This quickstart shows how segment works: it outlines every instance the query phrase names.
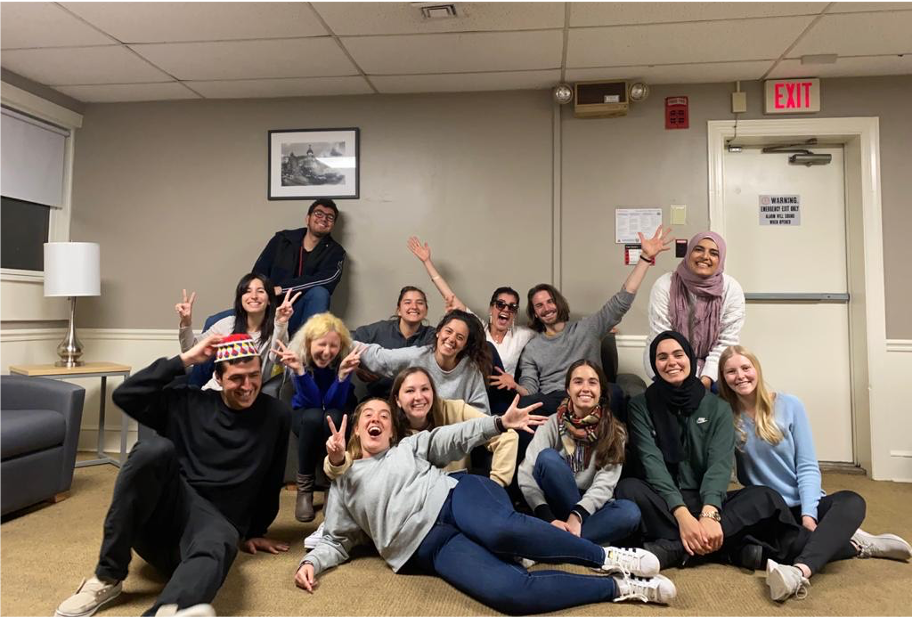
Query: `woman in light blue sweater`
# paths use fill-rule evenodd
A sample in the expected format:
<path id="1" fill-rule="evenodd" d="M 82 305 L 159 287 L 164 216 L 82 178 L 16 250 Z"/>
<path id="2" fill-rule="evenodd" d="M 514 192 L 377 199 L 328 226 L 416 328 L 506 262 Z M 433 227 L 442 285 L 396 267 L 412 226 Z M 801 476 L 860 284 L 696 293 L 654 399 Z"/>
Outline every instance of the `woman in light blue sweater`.
<path id="1" fill-rule="evenodd" d="M 792 395 L 769 392 L 763 381 L 761 366 L 756 356 L 741 346 L 730 346 L 720 356 L 719 393 L 731 406 L 738 435 L 736 455 L 739 481 L 744 485 L 765 485 L 778 491 L 790 507 L 795 520 L 813 533 L 793 565 L 780 565 L 769 559 L 767 566 L 767 582 L 774 600 L 783 601 L 793 596 L 800 598 L 806 595 L 810 577 L 830 561 L 856 557 L 865 558 L 871 557 L 907 560 L 912 556 L 912 547 L 904 540 L 893 534 L 871 535 L 858 528 L 865 517 L 865 500 L 853 491 L 840 491 L 827 496 L 821 487 L 821 477 L 807 415 L 800 400 Z"/>
<path id="2" fill-rule="evenodd" d="M 511 614 L 544 613 L 587 603 L 629 599 L 666 603 L 675 597 L 674 583 L 658 574 L 658 560 L 646 551 L 604 548 L 534 518 L 515 512 L 504 489 L 486 477 L 474 475 L 449 476 L 439 468 L 508 429 L 530 431 L 545 421 L 545 417 L 530 415 L 540 404 L 518 409 L 518 395 L 504 416 L 487 416 L 414 434 L 398 441 L 399 431 L 387 401 L 370 398 L 357 407 L 353 420 L 353 433 L 346 449 L 353 461 L 351 468 L 333 482 L 326 508 L 325 534 L 315 548 L 302 560 L 295 577 L 296 585 L 313 593 L 319 574 L 346 561 L 354 544 L 371 540 L 383 559 L 397 572 L 408 563 L 427 574 L 436 574 L 470 596 L 499 611 Z M 555 570 L 529 572 L 515 562 L 520 556 L 542 562 L 568 562 L 603 570 L 603 575 L 581 575 Z M 335 431 L 327 446 L 332 461 L 334 455 L 342 456 L 343 435 Z"/>

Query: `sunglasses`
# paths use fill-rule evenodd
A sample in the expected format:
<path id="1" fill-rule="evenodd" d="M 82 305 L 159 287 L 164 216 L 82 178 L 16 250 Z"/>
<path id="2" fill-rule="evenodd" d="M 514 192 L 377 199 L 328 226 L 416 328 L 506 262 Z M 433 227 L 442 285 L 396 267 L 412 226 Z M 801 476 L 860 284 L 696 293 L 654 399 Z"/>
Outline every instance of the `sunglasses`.
<path id="1" fill-rule="evenodd" d="M 519 306 L 517 303 L 508 303 L 502 300 L 498 299 L 494 301 L 494 305 L 497 309 L 502 311 L 506 310 L 515 314 L 518 310 Z"/>

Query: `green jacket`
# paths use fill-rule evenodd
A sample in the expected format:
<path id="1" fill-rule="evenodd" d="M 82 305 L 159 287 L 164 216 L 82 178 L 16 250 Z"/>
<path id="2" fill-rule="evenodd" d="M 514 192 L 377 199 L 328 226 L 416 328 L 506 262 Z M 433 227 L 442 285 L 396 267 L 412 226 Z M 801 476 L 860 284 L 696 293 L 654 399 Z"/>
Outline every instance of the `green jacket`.
<path id="1" fill-rule="evenodd" d="M 730 481 L 734 455 L 735 433 L 732 413 L 729 404 L 715 395 L 707 393 L 697 410 L 688 417 L 679 417 L 684 443 L 685 459 L 678 464 L 678 478 L 674 480 L 666 465 L 663 455 L 656 443 L 654 424 L 647 408 L 645 393 L 631 399 L 629 409 L 629 429 L 645 473 L 645 479 L 665 500 L 670 511 L 685 504 L 680 490 L 698 490 L 704 505 L 713 505 L 720 509 Z"/>

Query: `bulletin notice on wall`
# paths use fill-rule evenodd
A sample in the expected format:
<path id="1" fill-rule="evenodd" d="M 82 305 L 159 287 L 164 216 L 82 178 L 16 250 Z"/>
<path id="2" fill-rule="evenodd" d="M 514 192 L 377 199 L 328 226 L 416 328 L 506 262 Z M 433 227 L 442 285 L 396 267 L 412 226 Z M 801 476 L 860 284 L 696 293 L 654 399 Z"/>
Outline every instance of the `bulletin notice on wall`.
<path id="1" fill-rule="evenodd" d="M 759 225 L 798 226 L 801 224 L 800 195 L 759 195 Z"/>
<path id="2" fill-rule="evenodd" d="M 616 244 L 636 244 L 640 242 L 636 232 L 642 232 L 647 238 L 651 238 L 662 223 L 662 208 L 639 208 L 635 209 L 625 208 L 616 208 Z"/>

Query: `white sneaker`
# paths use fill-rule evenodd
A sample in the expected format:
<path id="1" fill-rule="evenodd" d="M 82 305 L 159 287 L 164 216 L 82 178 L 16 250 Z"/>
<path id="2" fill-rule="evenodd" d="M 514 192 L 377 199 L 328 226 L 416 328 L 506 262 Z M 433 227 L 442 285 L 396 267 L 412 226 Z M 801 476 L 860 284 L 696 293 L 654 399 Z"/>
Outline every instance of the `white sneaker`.
<path id="1" fill-rule="evenodd" d="M 191 617 L 215 617 L 216 613 L 212 605 L 204 603 L 188 607 L 183 609 L 179 609 L 177 604 L 168 604 L 160 606 L 155 615 L 156 616 L 178 617 L 182 616 Z"/>
<path id="2" fill-rule="evenodd" d="M 116 598 L 122 592 L 122 582 L 111 583 L 103 582 L 93 574 L 88 580 L 84 579 L 74 594 L 62 602 L 55 611 L 56 616 L 72 617 L 93 615 L 99 608 Z"/>
<path id="3" fill-rule="evenodd" d="M 859 548 L 858 558 L 881 558 L 905 561 L 912 558 L 912 546 L 898 535 L 890 534 L 872 535 L 859 528 L 850 540 Z"/>
<path id="4" fill-rule="evenodd" d="M 766 582 L 770 590 L 771 598 L 775 601 L 784 601 L 793 596 L 800 600 L 807 596 L 810 583 L 798 567 L 787 565 L 781 565 L 768 558 L 767 565 L 767 577 Z"/>
<path id="5" fill-rule="evenodd" d="M 669 604 L 676 596 L 676 588 L 673 582 L 665 576 L 659 575 L 648 578 L 632 577 L 625 575 L 613 576 L 618 588 L 618 595 L 613 602 L 629 600 L 639 600 L 645 603 Z"/>
<path id="6" fill-rule="evenodd" d="M 619 573 L 641 577 L 653 577 L 659 573 L 660 565 L 658 558 L 652 552 L 639 548 L 622 548 L 607 546 L 605 550 L 605 561 L 600 570 L 610 573 Z"/>
<path id="7" fill-rule="evenodd" d="M 321 522 L 314 532 L 307 536 L 304 540 L 304 547 L 307 549 L 314 549 L 318 543 L 324 535 L 324 524 L 325 523 Z"/>

